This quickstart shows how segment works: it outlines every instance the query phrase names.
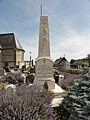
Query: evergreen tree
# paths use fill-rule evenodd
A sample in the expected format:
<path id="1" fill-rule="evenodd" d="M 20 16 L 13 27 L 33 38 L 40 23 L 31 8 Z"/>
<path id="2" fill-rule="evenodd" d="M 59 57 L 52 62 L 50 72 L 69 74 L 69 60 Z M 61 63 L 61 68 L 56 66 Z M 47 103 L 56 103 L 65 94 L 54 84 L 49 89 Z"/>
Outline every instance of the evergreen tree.
<path id="1" fill-rule="evenodd" d="M 74 120 L 90 120 L 90 77 L 88 73 L 87 75 L 87 69 L 84 68 L 82 75 L 80 79 L 76 81 L 74 85 L 70 87 L 68 91 L 64 97 L 63 104 L 65 109 L 67 109 L 67 111 L 71 112 L 71 119 Z"/>

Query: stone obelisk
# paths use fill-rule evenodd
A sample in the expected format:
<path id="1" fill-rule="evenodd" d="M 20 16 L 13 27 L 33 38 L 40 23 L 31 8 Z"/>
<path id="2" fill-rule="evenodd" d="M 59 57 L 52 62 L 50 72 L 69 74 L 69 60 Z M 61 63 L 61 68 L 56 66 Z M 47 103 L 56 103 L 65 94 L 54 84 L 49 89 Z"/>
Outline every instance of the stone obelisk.
<path id="1" fill-rule="evenodd" d="M 39 44 L 38 53 L 38 57 L 36 58 L 35 65 L 35 83 L 41 84 L 43 85 L 46 81 L 50 90 L 55 89 L 55 81 L 53 77 L 53 62 L 50 56 L 50 44 L 49 35 L 48 20 L 48 16 L 42 16 L 42 15 L 41 13 L 40 20 L 40 25 L 39 40 Z"/>

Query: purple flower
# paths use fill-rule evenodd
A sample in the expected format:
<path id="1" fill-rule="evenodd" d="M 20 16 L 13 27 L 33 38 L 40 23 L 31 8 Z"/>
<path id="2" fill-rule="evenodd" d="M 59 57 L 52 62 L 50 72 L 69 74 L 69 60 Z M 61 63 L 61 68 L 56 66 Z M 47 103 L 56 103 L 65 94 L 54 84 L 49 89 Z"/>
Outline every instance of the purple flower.
<path id="1" fill-rule="evenodd" d="M 79 79 L 79 75 L 67 73 L 64 74 L 64 79 L 59 81 L 59 85 L 64 89 L 67 90 L 68 86 L 72 85 L 74 83 L 74 79 L 75 81 L 78 77 Z"/>
<path id="2" fill-rule="evenodd" d="M 53 120 L 53 111 L 50 105 L 52 98 L 50 95 L 50 94 L 45 88 L 44 90 L 42 86 L 39 86 L 35 85 L 29 86 L 23 85 L 19 87 L 18 86 L 15 93 L 13 94 L 9 93 L 4 95 L 0 93 L 0 119 L 3 120 L 5 118 L 11 120 L 35 120 L 44 119 Z"/>

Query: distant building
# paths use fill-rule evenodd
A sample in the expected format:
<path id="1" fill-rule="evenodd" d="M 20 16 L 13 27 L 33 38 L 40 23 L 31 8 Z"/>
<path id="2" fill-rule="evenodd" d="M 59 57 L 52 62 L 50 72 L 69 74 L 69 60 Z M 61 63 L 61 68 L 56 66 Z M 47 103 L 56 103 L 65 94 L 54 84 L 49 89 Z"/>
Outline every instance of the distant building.
<path id="1" fill-rule="evenodd" d="M 2 48 L 1 51 L 2 67 L 7 63 L 9 67 L 16 67 L 14 66 L 18 65 L 20 66 L 24 64 L 24 52 L 25 52 L 22 47 L 15 35 L 14 33 L 9 33 L 5 34 L 0 34 L 0 43 Z"/>
<path id="2" fill-rule="evenodd" d="M 54 64 L 54 68 L 59 70 L 63 70 L 68 69 L 70 68 L 70 64 L 65 57 L 60 57 L 60 58 L 55 60 Z"/>
<path id="3" fill-rule="evenodd" d="M 29 61 L 31 60 L 27 61 L 24 61 L 24 63 L 26 67 L 26 68 L 31 67 L 33 67 L 33 60 Z"/>
<path id="4" fill-rule="evenodd" d="M 71 68 L 75 69 L 79 69 L 83 67 L 88 67 L 89 66 L 88 59 L 86 58 L 82 58 L 84 59 L 78 59 L 74 60 L 72 59 L 70 63 L 72 64 L 70 64 Z"/>
<path id="5" fill-rule="evenodd" d="M 24 61 L 24 63 L 26 67 L 26 68 L 30 67 L 30 61 Z"/>

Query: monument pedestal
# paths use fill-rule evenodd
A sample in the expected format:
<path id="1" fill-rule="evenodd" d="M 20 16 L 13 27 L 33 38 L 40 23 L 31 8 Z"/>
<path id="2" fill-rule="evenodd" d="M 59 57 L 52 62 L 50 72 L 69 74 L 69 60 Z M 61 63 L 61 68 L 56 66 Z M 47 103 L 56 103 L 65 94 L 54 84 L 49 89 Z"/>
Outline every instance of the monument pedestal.
<path id="1" fill-rule="evenodd" d="M 35 80 L 34 84 L 35 83 L 40 85 L 44 85 L 45 82 L 47 82 L 49 90 L 51 90 L 55 89 L 55 82 L 53 78 L 48 79 L 44 78 L 43 79 L 39 79 Z"/>
<path id="2" fill-rule="evenodd" d="M 45 82 L 47 82 L 49 89 L 50 90 L 55 89 L 55 81 L 53 77 L 53 62 L 50 57 L 39 57 L 41 58 L 37 58 L 35 62 L 36 68 L 35 74 L 36 72 L 34 83 L 41 84 L 39 85 L 44 85 Z"/>

